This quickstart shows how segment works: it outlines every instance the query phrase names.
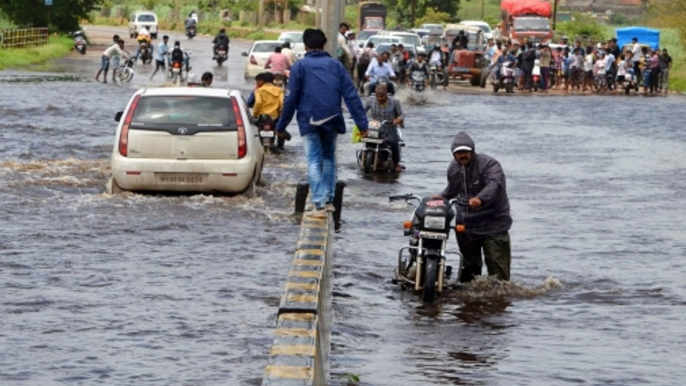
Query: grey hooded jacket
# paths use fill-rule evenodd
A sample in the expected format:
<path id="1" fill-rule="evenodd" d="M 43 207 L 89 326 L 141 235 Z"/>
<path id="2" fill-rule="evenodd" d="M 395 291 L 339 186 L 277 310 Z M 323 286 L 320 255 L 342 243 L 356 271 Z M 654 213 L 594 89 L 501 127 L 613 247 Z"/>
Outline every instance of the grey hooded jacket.
<path id="1" fill-rule="evenodd" d="M 460 132 L 454 139 L 451 146 L 451 151 L 460 146 L 469 146 L 472 150 L 472 160 L 468 165 L 464 166 L 453 160 L 449 166 L 447 174 L 448 184 L 441 196 L 447 199 L 461 197 L 467 200 L 477 196 L 483 204 L 477 209 L 467 208 L 465 215 L 465 233 L 471 237 L 477 239 L 507 232 L 511 228 L 512 221 L 509 202 L 506 190 L 506 179 L 500 163 L 488 155 L 476 153 L 473 140 L 465 132 Z"/>

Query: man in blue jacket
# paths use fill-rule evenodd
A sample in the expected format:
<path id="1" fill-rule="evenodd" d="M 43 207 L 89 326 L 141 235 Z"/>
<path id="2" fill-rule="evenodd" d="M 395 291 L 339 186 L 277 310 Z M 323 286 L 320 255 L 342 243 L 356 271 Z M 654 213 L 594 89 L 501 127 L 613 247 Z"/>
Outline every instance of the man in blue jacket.
<path id="1" fill-rule="evenodd" d="M 356 124 L 361 132 L 365 133 L 368 127 L 368 122 L 363 105 L 348 73 L 341 63 L 324 51 L 327 38 L 321 30 L 306 29 L 302 35 L 306 51 L 304 58 L 296 62 L 290 71 L 289 92 L 284 104 L 284 109 L 276 127 L 277 132 L 281 136 L 297 111 L 297 117 L 300 133 L 303 139 L 308 166 L 308 176 L 312 201 L 315 206 L 314 212 L 310 213 L 311 217 L 325 218 L 334 209 L 332 205 L 335 193 L 336 175 L 336 139 L 338 134 L 342 134 L 346 131 L 340 99 L 344 100 Z"/>

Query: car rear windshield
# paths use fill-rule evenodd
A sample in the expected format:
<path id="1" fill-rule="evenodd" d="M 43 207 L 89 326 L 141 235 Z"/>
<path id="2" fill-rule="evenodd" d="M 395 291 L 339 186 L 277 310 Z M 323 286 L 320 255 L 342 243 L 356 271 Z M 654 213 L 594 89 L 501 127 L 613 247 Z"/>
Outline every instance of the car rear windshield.
<path id="1" fill-rule="evenodd" d="M 296 43 L 302 43 L 303 41 L 303 34 L 301 33 L 284 33 L 280 36 L 279 40 L 284 41 L 288 41 Z"/>
<path id="2" fill-rule="evenodd" d="M 274 52 L 274 51 L 276 47 L 280 47 L 284 44 L 281 42 L 272 42 L 268 43 L 256 43 L 253 49 L 253 52 L 257 53 L 261 53 Z"/>
<path id="3" fill-rule="evenodd" d="M 203 131 L 220 131 L 237 130 L 236 118 L 229 99 L 225 98 L 197 96 L 142 96 L 139 101 L 131 122 L 131 129 L 155 130 L 156 129 L 165 130 L 171 127 L 175 128 L 182 127 L 189 129 L 188 134 Z"/>
<path id="4" fill-rule="evenodd" d="M 153 15 L 145 14 L 143 15 L 139 15 L 138 18 L 138 22 L 155 22 L 155 16 Z"/>

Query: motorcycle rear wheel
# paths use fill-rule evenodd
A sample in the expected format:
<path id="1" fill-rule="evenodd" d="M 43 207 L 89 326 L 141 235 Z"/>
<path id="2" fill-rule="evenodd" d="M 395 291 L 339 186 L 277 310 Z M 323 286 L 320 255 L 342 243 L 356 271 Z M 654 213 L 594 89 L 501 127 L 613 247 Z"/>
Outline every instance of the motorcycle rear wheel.
<path id="1" fill-rule="evenodd" d="M 438 276 L 438 267 L 439 259 L 437 255 L 432 257 L 427 257 L 425 267 L 423 289 L 423 301 L 426 303 L 431 303 L 435 301 L 436 295 L 436 284 Z"/>

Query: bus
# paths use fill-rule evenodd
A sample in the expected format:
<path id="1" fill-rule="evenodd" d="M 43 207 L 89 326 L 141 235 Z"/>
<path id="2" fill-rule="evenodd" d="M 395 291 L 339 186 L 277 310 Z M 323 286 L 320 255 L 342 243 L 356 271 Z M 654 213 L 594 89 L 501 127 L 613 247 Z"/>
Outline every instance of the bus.
<path id="1" fill-rule="evenodd" d="M 377 31 L 385 29 L 387 10 L 386 6 L 379 2 L 367 1 L 359 3 L 359 31 L 369 30 L 373 30 Z"/>

